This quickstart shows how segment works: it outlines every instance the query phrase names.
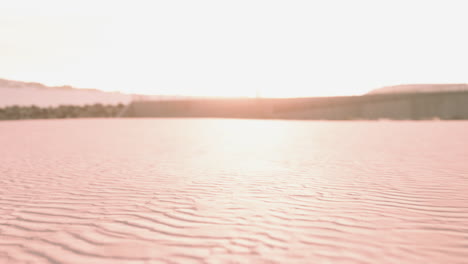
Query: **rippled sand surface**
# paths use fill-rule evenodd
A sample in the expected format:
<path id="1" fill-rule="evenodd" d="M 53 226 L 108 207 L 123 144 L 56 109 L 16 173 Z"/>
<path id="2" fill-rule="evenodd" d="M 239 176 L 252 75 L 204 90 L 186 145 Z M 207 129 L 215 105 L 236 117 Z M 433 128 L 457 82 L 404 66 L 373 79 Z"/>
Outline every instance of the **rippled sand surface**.
<path id="1" fill-rule="evenodd" d="M 309 263 L 468 263 L 468 122 L 327 122 L 197 119 L 162 119 L 96 120 L 0 121 L 0 263 Z"/>

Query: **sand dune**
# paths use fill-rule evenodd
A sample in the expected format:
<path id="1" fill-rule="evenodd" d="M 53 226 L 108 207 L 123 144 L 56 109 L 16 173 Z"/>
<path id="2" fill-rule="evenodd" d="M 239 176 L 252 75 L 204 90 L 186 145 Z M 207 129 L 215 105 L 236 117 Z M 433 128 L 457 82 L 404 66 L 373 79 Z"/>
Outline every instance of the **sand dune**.
<path id="1" fill-rule="evenodd" d="M 173 120 L 169 119 L 109 120 L 0 121 L 0 263 L 347 263 L 465 263 L 468 258 L 467 244 L 468 202 L 468 150 L 461 142 L 466 142 L 468 124 L 463 122 L 411 123 L 407 122 L 341 123 L 241 120 Z"/>
<path id="2" fill-rule="evenodd" d="M 468 91 L 468 84 L 404 84 L 406 85 L 401 85 L 389 86 L 376 89 L 369 92 L 369 94 L 376 94 L 409 93 L 424 93 L 443 92 L 464 91 Z"/>

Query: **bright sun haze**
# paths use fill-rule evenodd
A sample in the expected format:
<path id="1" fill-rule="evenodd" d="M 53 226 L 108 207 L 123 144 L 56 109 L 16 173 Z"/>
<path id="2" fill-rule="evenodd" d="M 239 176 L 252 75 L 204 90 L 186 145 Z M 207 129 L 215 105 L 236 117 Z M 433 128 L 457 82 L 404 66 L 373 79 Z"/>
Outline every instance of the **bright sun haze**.
<path id="1" fill-rule="evenodd" d="M 468 40 L 465 33 L 468 22 L 464 1 L 332 1 L 177 1 L 96 1 L 20 0 L 3 2 L 0 11 L 0 73 L 2 78 L 42 82 L 48 85 L 71 85 L 82 88 L 96 88 L 109 91 L 120 91 L 129 93 L 218 96 L 254 96 L 258 93 L 266 97 L 323 96 L 362 94 L 372 89 L 383 86 L 410 83 L 466 83 L 466 69 Z"/>

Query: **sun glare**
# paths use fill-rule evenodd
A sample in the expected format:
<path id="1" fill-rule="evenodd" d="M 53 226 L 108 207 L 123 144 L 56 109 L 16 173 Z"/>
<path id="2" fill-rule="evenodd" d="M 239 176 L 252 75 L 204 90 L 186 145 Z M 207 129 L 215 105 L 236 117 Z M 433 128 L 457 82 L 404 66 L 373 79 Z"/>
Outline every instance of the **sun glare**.
<path id="1" fill-rule="evenodd" d="M 454 2 L 415 1 L 409 2 L 401 0 L 378 4 L 372 1 L 335 2 L 299 1 L 237 1 L 233 2 L 201 1 L 163 2 L 138 0 L 134 3 L 126 2 L 85 0 L 69 6 L 58 0 L 37 1 L 8 1 L 0 11 L 0 31 L 2 35 L 0 70 L 5 78 L 18 80 L 42 82 L 48 85 L 71 85 L 82 88 L 92 88 L 129 93 L 173 95 L 275 97 L 355 95 L 383 86 L 410 83 L 462 83 L 466 81 L 465 67 L 454 67 L 447 71 L 446 65 L 464 65 L 468 59 L 468 40 L 463 33 L 468 22 L 463 7 Z"/>

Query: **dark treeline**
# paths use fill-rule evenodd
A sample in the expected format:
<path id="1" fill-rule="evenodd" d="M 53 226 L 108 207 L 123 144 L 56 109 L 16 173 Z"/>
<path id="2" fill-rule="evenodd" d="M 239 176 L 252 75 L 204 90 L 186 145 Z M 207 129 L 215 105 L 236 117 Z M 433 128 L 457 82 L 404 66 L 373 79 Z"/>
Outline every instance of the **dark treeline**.
<path id="1" fill-rule="evenodd" d="M 47 119 L 70 118 L 102 117 L 115 117 L 122 111 L 125 106 L 124 104 L 110 105 L 94 104 L 92 105 L 85 105 L 81 106 L 77 105 L 63 105 L 55 107 L 20 106 L 11 106 L 0 108 L 0 120 L 34 119 Z"/>

